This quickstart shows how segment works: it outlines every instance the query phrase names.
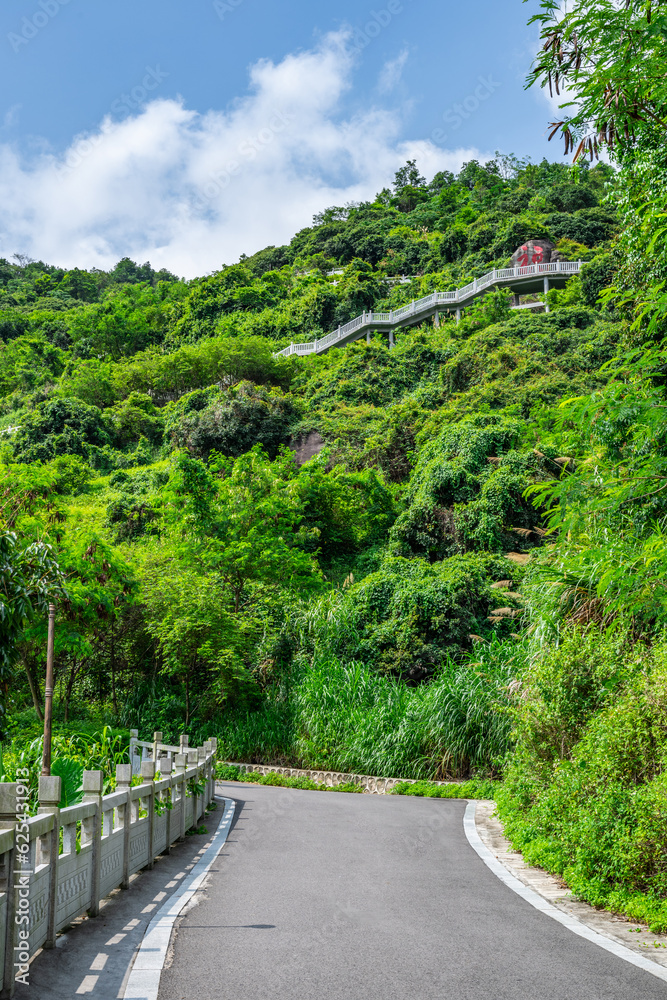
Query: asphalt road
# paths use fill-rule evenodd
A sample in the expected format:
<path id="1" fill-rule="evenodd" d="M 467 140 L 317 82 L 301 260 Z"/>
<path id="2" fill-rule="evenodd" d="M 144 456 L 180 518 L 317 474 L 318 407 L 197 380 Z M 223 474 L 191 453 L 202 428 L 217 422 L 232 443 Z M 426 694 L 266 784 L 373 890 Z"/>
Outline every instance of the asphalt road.
<path id="1" fill-rule="evenodd" d="M 263 786 L 224 785 L 224 794 L 237 800 L 235 827 L 215 865 L 205 897 L 178 922 L 170 965 L 163 973 L 158 1000 L 371 1000 L 667 1000 L 667 984 L 578 937 L 522 900 L 495 877 L 467 843 L 463 829 L 464 801 L 297 791 Z"/>

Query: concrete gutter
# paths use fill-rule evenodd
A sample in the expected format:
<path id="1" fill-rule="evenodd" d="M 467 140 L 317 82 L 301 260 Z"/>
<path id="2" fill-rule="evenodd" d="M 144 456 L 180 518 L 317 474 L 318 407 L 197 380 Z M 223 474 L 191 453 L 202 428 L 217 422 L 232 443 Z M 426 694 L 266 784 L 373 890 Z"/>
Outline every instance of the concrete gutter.
<path id="1" fill-rule="evenodd" d="M 235 804 L 232 799 L 224 798 L 224 815 L 208 848 L 194 867 L 190 874 L 151 920 L 138 951 L 124 990 L 120 1000 L 158 1000 L 158 995 L 161 975 L 164 968 L 175 921 L 202 886 L 211 868 L 227 839 L 235 812 Z"/>

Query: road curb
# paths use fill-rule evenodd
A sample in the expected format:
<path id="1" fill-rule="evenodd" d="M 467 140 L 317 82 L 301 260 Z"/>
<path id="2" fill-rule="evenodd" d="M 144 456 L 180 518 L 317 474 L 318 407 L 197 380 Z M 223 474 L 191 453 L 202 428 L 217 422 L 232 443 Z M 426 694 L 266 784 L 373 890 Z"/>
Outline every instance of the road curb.
<path id="1" fill-rule="evenodd" d="M 563 925 L 572 932 L 609 952 L 619 958 L 647 972 L 655 977 L 667 982 L 667 969 L 636 953 L 594 930 L 575 917 L 558 909 L 512 874 L 482 841 L 477 829 L 475 816 L 478 800 L 469 800 L 464 817 L 464 829 L 468 842 L 488 868 L 510 889 L 539 911 Z"/>
<path id="2" fill-rule="evenodd" d="M 197 863 L 188 877 L 156 914 L 149 924 L 136 956 L 122 996 L 122 1000 L 158 1000 L 158 996 L 161 974 L 164 968 L 172 932 L 175 921 L 200 888 L 227 839 L 235 811 L 235 803 L 232 799 L 220 797 L 224 805 L 224 813 L 209 847 Z"/>

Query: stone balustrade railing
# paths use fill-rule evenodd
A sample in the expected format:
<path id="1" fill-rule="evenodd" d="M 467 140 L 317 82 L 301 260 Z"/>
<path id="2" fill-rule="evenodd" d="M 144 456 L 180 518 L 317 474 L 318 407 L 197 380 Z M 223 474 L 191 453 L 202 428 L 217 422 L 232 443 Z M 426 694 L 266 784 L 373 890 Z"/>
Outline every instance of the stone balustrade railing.
<path id="1" fill-rule="evenodd" d="M 391 347 L 395 331 L 402 327 L 423 321 L 432 316 L 438 321 L 440 312 L 455 310 L 459 319 L 461 310 L 494 287 L 503 287 L 517 290 L 540 283 L 544 292 L 548 291 L 550 282 L 561 284 L 580 271 L 581 262 L 556 261 L 552 263 L 530 265 L 493 270 L 458 289 L 446 292 L 434 292 L 391 312 L 366 312 L 321 338 L 311 342 L 292 344 L 278 352 L 277 356 L 320 354 L 334 346 L 347 344 L 377 329 L 389 334 Z"/>
<path id="2" fill-rule="evenodd" d="M 103 796 L 103 771 L 83 771 L 83 802 L 61 809 L 61 778 L 40 777 L 38 815 L 27 816 L 24 805 L 29 788 L 22 782 L 0 782 L 0 998 L 13 996 L 15 982 L 39 948 L 54 948 L 57 933 L 81 915 L 98 916 L 102 899 L 116 888 L 128 889 L 132 875 L 145 868 L 152 868 L 157 856 L 170 853 L 172 843 L 184 839 L 187 831 L 198 824 L 215 795 L 216 740 L 197 748 L 189 748 L 184 737 L 180 747 L 163 752 L 160 732 L 152 744 L 140 743 L 133 733 L 134 747 L 151 747 L 153 756 L 139 760 L 140 784 L 132 785 L 136 761 L 116 766 L 116 791 Z"/>

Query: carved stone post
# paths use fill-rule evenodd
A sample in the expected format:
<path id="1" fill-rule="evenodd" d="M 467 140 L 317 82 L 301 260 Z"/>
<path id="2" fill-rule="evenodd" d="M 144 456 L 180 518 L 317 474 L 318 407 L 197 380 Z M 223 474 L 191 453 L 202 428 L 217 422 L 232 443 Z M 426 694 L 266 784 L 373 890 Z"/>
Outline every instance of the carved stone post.
<path id="1" fill-rule="evenodd" d="M 206 769 L 206 750 L 204 746 L 197 749 L 198 761 L 197 783 L 202 785 L 203 789 L 201 795 L 200 812 L 196 819 L 203 818 L 207 804 Z"/>
<path id="2" fill-rule="evenodd" d="M 118 764 L 116 768 L 116 790 L 126 792 L 126 803 L 119 807 L 119 817 L 122 817 L 123 839 L 123 872 L 121 889 L 129 889 L 130 881 L 130 857 L 131 835 L 131 793 L 132 765 Z"/>
<path id="3" fill-rule="evenodd" d="M 90 771 L 84 770 L 83 775 L 83 803 L 95 803 L 95 813 L 82 821 L 82 845 L 90 843 L 92 847 L 91 882 L 91 900 L 89 914 L 93 918 L 99 915 L 101 868 L 102 803 L 103 775 L 101 770 Z"/>
<path id="4" fill-rule="evenodd" d="M 171 759 L 166 757 L 160 760 L 160 771 L 161 779 L 169 779 L 169 787 L 162 793 L 163 797 L 163 802 L 166 808 L 166 848 L 165 852 L 168 856 L 171 852 L 171 844 L 172 840 L 171 833 L 171 823 L 173 799 L 172 794 L 173 785 L 172 772 L 172 763 Z"/>
<path id="5" fill-rule="evenodd" d="M 213 755 L 211 764 L 212 768 L 212 800 L 215 800 L 215 792 L 217 777 L 217 738 L 212 737 L 210 741 L 212 747 Z"/>
<path id="6" fill-rule="evenodd" d="M 139 733 L 137 729 L 132 729 L 130 732 L 130 739 L 129 750 L 130 764 L 132 768 L 132 773 L 138 773 L 138 767 L 135 767 L 135 758 L 138 754 L 137 745 L 138 737 Z"/>
<path id="7" fill-rule="evenodd" d="M 179 790 L 180 810 L 178 839 L 182 842 L 185 838 L 185 829 L 186 787 L 185 773 L 187 765 L 187 758 L 185 754 L 181 753 L 176 755 L 175 762 L 175 780 L 178 785 Z"/>
<path id="8" fill-rule="evenodd" d="M 43 948 L 50 949 L 55 948 L 56 938 L 56 916 L 57 900 L 60 830 L 59 821 L 62 779 L 58 776 L 41 776 L 39 780 L 39 801 L 38 814 L 53 814 L 53 828 L 48 836 L 49 840 L 48 852 L 49 856 L 49 883 L 47 929 L 47 935 Z"/>
<path id="9" fill-rule="evenodd" d="M 0 970 L 2 977 L 0 995 L 4 1000 L 13 996 L 15 988 L 14 950 L 16 929 L 15 914 L 16 899 L 15 894 L 15 869 L 19 867 L 16 856 L 14 839 L 12 848 L 5 856 L 5 861 L 0 876 L 7 900 L 4 968 Z M 0 787 L 0 830 L 15 829 L 17 816 L 16 811 L 19 782 L 1 782 Z"/>
<path id="10" fill-rule="evenodd" d="M 206 786 L 206 803 L 207 807 L 211 803 L 213 798 L 212 787 L 212 760 L 213 748 L 210 741 L 206 741 L 204 747 L 206 754 L 205 776 Z"/>
<path id="11" fill-rule="evenodd" d="M 155 771 L 155 763 L 152 761 L 143 761 L 141 768 L 142 786 L 149 786 L 145 796 L 147 799 L 148 823 L 148 862 L 147 866 L 150 871 L 154 866 L 154 828 L 155 806 L 155 787 L 154 783 Z"/>
<path id="12" fill-rule="evenodd" d="M 196 766 L 198 762 L 198 751 L 194 749 L 189 750 L 187 755 L 188 761 L 188 770 Z M 196 827 L 198 818 L 198 796 L 196 792 L 194 792 L 192 798 L 193 802 L 192 825 Z M 197 784 L 197 773 L 195 773 L 194 783 Z"/>

